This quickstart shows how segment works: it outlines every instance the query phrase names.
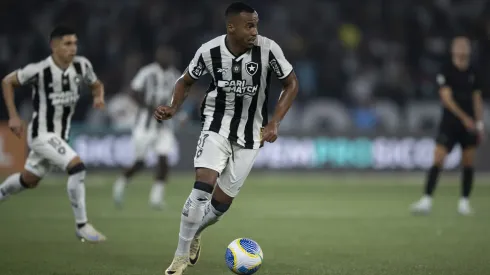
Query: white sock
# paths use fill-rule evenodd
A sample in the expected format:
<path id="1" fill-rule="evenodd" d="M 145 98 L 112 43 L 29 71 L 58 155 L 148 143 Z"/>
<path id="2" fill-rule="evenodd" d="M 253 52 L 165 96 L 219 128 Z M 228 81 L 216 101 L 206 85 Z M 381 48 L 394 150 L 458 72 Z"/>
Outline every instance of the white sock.
<path id="1" fill-rule="evenodd" d="M 158 204 L 162 202 L 164 194 L 164 182 L 162 181 L 156 181 L 153 185 L 150 194 L 150 202 L 154 204 Z"/>
<path id="2" fill-rule="evenodd" d="M 218 222 L 224 213 L 221 212 L 215 209 L 209 201 L 206 206 L 205 215 L 202 221 L 198 230 L 195 235 L 196 237 L 200 235 L 206 228 Z"/>
<path id="3" fill-rule="evenodd" d="M 74 214 L 75 220 L 77 224 L 87 223 L 87 217 L 85 199 L 85 187 L 84 180 L 85 182 L 86 171 L 83 171 L 76 173 L 69 176 L 67 186 L 68 196 L 70 200 Z"/>
<path id="4" fill-rule="evenodd" d="M 113 188 L 113 195 L 119 199 L 121 199 L 124 193 L 126 185 L 127 185 L 128 181 L 128 180 L 126 177 L 122 176 L 115 181 Z"/>
<path id="5" fill-rule="evenodd" d="M 206 205 L 211 198 L 211 193 L 196 189 L 193 189 L 186 202 L 184 206 L 182 211 L 178 246 L 174 256 L 180 256 L 188 254 L 190 249 L 190 245 L 196 233 L 200 226 L 202 220 L 205 214 L 205 209 Z"/>
<path id="6" fill-rule="evenodd" d="M 5 199 L 11 195 L 16 194 L 26 189 L 21 183 L 20 180 L 20 173 L 16 173 L 11 175 L 0 185 L 0 201 L 1 201 Z"/>
<path id="7" fill-rule="evenodd" d="M 122 184 L 127 185 L 129 181 L 129 179 L 123 175 L 124 176 L 119 177 L 117 181 L 121 182 Z"/>

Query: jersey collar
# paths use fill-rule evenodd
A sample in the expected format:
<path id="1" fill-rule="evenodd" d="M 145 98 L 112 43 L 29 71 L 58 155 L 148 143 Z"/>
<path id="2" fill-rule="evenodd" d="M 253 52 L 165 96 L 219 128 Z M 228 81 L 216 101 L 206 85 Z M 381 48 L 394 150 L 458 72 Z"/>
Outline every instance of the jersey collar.
<path id="1" fill-rule="evenodd" d="M 221 42 L 222 47 L 226 53 L 233 57 L 234 60 L 235 58 L 235 61 L 239 61 L 250 54 L 251 50 L 249 50 L 245 52 L 239 56 L 236 56 L 231 52 L 226 44 L 226 39 L 227 35 L 223 35 L 223 38 Z"/>

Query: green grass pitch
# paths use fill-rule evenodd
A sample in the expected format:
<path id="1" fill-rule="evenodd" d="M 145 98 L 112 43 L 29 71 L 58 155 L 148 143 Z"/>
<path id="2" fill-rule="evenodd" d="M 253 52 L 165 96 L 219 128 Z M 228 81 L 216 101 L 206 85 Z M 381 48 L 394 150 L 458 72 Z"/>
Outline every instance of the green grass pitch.
<path id="1" fill-rule="evenodd" d="M 483 175 L 479 176 L 474 190 L 472 203 L 477 213 L 472 217 L 461 217 L 455 212 L 459 193 L 459 174 L 443 176 L 436 194 L 434 212 L 429 216 L 413 217 L 408 210 L 409 204 L 420 197 L 422 174 L 312 174 L 304 173 L 268 174 L 256 172 L 252 174 L 235 203 L 223 219 L 204 233 L 202 258 L 196 267 L 188 269 L 187 274 L 231 274 L 225 265 L 224 254 L 228 243 L 238 237 L 248 237 L 258 241 L 264 252 L 264 263 L 258 274 L 268 274 L 395 275 L 413 274 L 476 275 L 490 274 L 490 186 Z M 124 209 L 116 210 L 111 199 L 112 183 L 117 175 L 113 173 L 89 173 L 86 182 L 89 217 L 92 223 L 108 236 L 108 242 L 98 245 L 83 244 L 75 238 L 72 214 L 65 188 L 65 177 L 49 176 L 37 190 L 26 192 L 0 204 L 0 275 L 139 275 L 162 274 L 172 259 L 177 242 L 181 209 L 193 183 L 193 174 L 174 174 L 166 191 L 167 207 L 164 211 L 152 211 L 147 204 L 151 175 L 147 173 L 134 179 L 128 191 Z"/>

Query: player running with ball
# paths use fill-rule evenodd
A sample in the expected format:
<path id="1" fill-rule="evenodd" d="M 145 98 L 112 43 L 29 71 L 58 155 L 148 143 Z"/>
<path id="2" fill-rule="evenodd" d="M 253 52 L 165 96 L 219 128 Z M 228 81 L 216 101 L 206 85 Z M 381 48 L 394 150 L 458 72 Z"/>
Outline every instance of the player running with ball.
<path id="1" fill-rule="evenodd" d="M 292 67 L 276 42 L 258 34 L 258 14 L 254 9 L 243 3 L 232 3 L 225 12 L 227 34 L 217 37 L 202 45 L 198 50 L 183 76 L 176 82 L 171 106 L 161 106 L 156 109 L 154 116 L 159 121 L 170 119 L 179 109 L 188 94 L 190 88 L 202 75 L 209 73 L 213 79 L 201 106 L 202 130 L 198 143 L 194 163 L 196 174 L 196 181 L 182 211 L 178 245 L 173 261 L 164 274 L 182 275 L 188 265 L 194 265 L 198 261 L 201 249 L 200 241 L 203 230 L 217 222 L 228 209 L 237 195 L 252 167 L 259 151 L 265 141 L 274 142 L 277 138 L 278 126 L 292 104 L 298 92 L 298 82 Z M 282 81 L 283 89 L 271 120 L 269 122 L 267 106 L 270 80 L 272 74 Z"/>

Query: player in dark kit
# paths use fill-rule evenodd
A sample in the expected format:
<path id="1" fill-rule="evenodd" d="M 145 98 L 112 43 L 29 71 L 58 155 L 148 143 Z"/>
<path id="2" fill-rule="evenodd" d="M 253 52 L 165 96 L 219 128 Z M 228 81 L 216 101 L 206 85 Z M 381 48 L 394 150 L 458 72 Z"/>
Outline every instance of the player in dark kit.
<path id="1" fill-rule="evenodd" d="M 451 49 L 452 61 L 444 67 L 441 73 L 437 75 L 437 82 L 439 86 L 439 91 L 443 107 L 443 113 L 436 141 L 433 165 L 428 172 L 424 195 L 420 200 L 412 205 L 412 212 L 417 213 L 427 214 L 431 211 L 433 193 L 436 187 L 438 177 L 446 156 L 456 144 L 460 144 L 463 150 L 462 164 L 463 168 L 462 175 L 462 181 L 461 198 L 458 205 L 458 212 L 463 215 L 470 215 L 472 210 L 469 204 L 469 198 L 473 183 L 474 171 L 473 167 L 476 147 L 484 139 L 484 125 L 482 120 L 483 112 L 480 81 L 479 77 L 470 63 L 471 48 L 469 39 L 465 37 L 457 37 L 453 40 Z"/>

